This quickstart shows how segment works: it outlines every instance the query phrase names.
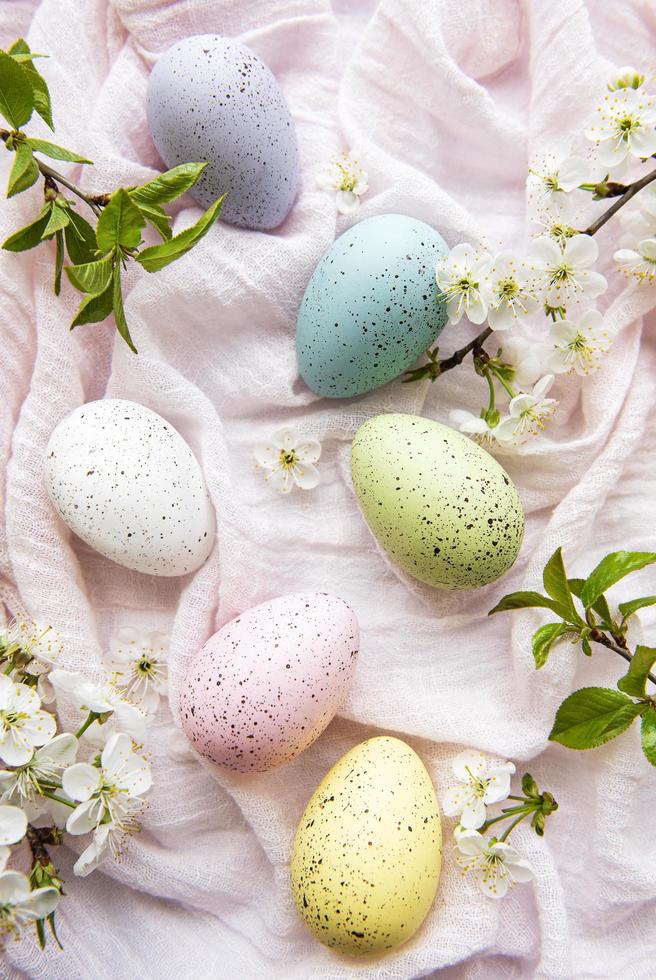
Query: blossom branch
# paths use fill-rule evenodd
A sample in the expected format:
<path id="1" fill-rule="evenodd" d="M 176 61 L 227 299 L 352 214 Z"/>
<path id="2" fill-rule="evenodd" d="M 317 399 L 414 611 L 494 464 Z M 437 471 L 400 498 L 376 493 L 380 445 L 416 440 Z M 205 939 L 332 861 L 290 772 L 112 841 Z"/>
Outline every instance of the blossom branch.
<path id="1" fill-rule="evenodd" d="M 614 203 L 614 204 L 603 213 L 583 233 L 592 236 L 598 232 L 603 225 L 641 190 L 656 179 L 656 169 L 629 185 L 622 195 Z"/>
<path id="2" fill-rule="evenodd" d="M 634 657 L 627 648 L 605 634 L 598 629 L 594 628 L 590 633 L 590 639 L 615 652 L 630 664 Z M 656 686 L 656 675 L 650 671 L 646 676 Z"/>

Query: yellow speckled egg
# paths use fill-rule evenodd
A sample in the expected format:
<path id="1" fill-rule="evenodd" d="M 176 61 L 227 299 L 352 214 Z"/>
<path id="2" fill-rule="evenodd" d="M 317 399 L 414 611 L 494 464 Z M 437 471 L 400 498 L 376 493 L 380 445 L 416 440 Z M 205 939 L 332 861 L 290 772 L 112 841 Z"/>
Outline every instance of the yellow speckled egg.
<path id="1" fill-rule="evenodd" d="M 384 953 L 407 941 L 421 925 L 435 898 L 441 867 L 442 839 L 440 812 L 431 779 L 419 756 L 404 741 L 388 736 L 369 739 L 346 753 L 326 775 L 307 805 L 296 834 L 291 861 L 291 879 L 294 901 L 307 926 L 319 941 L 346 954 Z"/>

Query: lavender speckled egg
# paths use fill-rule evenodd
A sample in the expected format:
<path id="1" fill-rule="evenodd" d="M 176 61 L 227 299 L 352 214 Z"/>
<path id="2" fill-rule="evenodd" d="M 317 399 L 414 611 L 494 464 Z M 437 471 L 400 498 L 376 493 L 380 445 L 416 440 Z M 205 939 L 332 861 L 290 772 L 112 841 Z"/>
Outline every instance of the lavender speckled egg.
<path id="1" fill-rule="evenodd" d="M 364 517 L 383 550 L 405 571 L 426 584 L 447 589 L 473 589 L 496 580 L 514 564 L 521 546 L 524 529 L 524 513 L 515 485 L 497 461 L 484 449 L 460 433 L 433 420 L 411 415 L 392 413 L 372 417 L 358 429 L 350 451 L 353 483 Z"/>
<path id="2" fill-rule="evenodd" d="M 399 376 L 432 344 L 447 322 L 446 304 L 435 280 L 435 263 L 449 251 L 439 232 L 423 222 L 401 214 L 374 216 L 355 225 L 337 239 L 319 262 L 307 286 L 298 315 L 296 340 L 299 371 L 309 388 L 323 397 L 342 398 L 359 395 L 379 387 Z"/>
<path id="3" fill-rule="evenodd" d="M 213 547 L 215 532 L 215 516 L 199 465 L 187 444 L 173 426 L 156 413 L 134 402 L 118 399 L 104 399 L 80 406 L 57 425 L 50 438 L 45 455 L 44 473 L 47 490 L 58 513 L 73 532 L 106 557 L 130 569 L 165 577 L 180 575 L 196 570 L 203 564 Z"/>
<path id="4" fill-rule="evenodd" d="M 264 771 L 286 763 L 303 751 L 324 731 L 343 701 L 351 681 L 359 646 L 359 631 L 354 613 L 343 600 L 323 593 L 290 594 L 254 607 L 227 623 L 211 637 L 190 663 L 180 702 L 183 730 L 196 749 L 214 762 L 238 772 Z"/>
<path id="5" fill-rule="evenodd" d="M 147 118 L 156 149 L 169 168 L 183 163 L 208 161 L 209 165 L 190 193 L 205 209 L 226 192 L 227 196 L 222 208 L 221 218 L 229 223 L 253 229 L 272 229 L 282 223 L 292 207 L 298 185 L 298 152 L 294 125 L 286 101 L 274 76 L 258 57 L 240 42 L 220 36 L 208 34 L 186 38 L 170 47 L 158 60 L 149 79 L 147 95 Z"/>
<path id="6" fill-rule="evenodd" d="M 430 776 L 415 750 L 399 739 L 385 736 L 369 739 L 350 750 L 331 769 L 312 796 L 299 823 L 292 854 L 290 871 L 293 896 L 298 912 L 313 935 L 323 943 L 345 954 L 382 954 L 407 941 L 421 925 L 434 900 L 441 870 L 442 840 L 440 812 Z"/>

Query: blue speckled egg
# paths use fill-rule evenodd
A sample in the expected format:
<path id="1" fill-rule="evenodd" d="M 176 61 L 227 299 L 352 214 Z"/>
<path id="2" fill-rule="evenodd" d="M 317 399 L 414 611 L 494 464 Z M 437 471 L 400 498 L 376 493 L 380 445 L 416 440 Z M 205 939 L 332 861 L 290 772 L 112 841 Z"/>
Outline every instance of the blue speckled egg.
<path id="1" fill-rule="evenodd" d="M 209 165 L 190 194 L 205 208 L 227 192 L 220 217 L 229 223 L 254 229 L 273 229 L 284 220 L 292 207 L 298 184 L 298 154 L 295 130 L 286 101 L 274 76 L 258 57 L 242 43 L 216 35 L 201 35 L 184 39 L 171 47 L 160 57 L 150 76 L 147 97 L 147 114 L 150 130 L 158 151 L 168 167 L 195 161 L 208 161 Z"/>
<path id="2" fill-rule="evenodd" d="M 435 280 L 436 262 L 449 251 L 442 237 L 424 222 L 399 214 L 387 214 L 370 218 L 353 226 L 337 240 L 320 261 L 305 291 L 297 322 L 297 355 L 299 370 L 307 385 L 320 396 L 339 398 L 364 394 L 394 379 L 410 366 L 441 332 L 447 321 L 446 307 Z"/>

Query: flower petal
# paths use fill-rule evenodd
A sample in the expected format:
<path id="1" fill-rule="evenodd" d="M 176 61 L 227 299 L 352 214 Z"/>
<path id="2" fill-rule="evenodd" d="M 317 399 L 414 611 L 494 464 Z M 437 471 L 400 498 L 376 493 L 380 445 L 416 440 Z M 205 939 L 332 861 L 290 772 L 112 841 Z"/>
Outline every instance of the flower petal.
<path id="1" fill-rule="evenodd" d="M 26 899 L 22 902 L 17 914 L 19 919 L 27 921 L 43 918 L 49 915 L 55 910 L 60 898 L 60 893 L 55 887 L 44 887 L 33 890 Z"/>
<path id="2" fill-rule="evenodd" d="M 8 845 L 16 843 L 24 837 L 27 829 L 27 818 L 23 810 L 16 806 L 6 805 L 0 805 L 0 846 Z"/>
<path id="3" fill-rule="evenodd" d="M 125 733 L 113 733 L 108 739 L 103 750 L 101 757 L 101 765 L 104 772 L 113 774 L 120 771 L 127 761 L 133 755 L 132 742 L 131 738 Z"/>
<path id="4" fill-rule="evenodd" d="M 100 799 L 90 799 L 84 802 L 81 802 L 75 810 L 71 812 L 66 823 L 66 830 L 73 835 L 79 835 L 87 833 L 94 829 L 98 825 L 104 814 L 104 805 Z"/>
<path id="5" fill-rule="evenodd" d="M 35 754 L 35 761 L 37 764 L 42 761 L 51 763 L 55 765 L 63 767 L 71 765 L 74 761 L 77 751 L 78 745 L 78 741 L 72 733 L 61 733 L 37 750 Z"/>
<path id="6" fill-rule="evenodd" d="M 360 204 L 359 199 L 351 190 L 338 190 L 336 194 L 336 206 L 338 211 L 342 214 L 348 214 L 352 213 L 358 209 Z"/>
<path id="7" fill-rule="evenodd" d="M 316 439 L 308 439 L 299 443 L 295 448 L 297 459 L 303 463 L 316 463 L 320 458 L 322 449 L 321 445 Z"/>
<path id="8" fill-rule="evenodd" d="M 0 710 L 6 710 L 13 704 L 15 683 L 6 674 L 0 674 Z"/>
<path id="9" fill-rule="evenodd" d="M 473 796 L 472 791 L 468 785 L 463 784 L 459 786 L 450 787 L 444 794 L 442 800 L 442 805 L 443 811 L 446 816 L 459 816 L 463 808 L 466 804 Z"/>
<path id="10" fill-rule="evenodd" d="M 295 465 L 292 470 L 292 476 L 294 481 L 298 487 L 304 490 L 309 490 L 315 488 L 319 483 L 321 478 L 319 472 L 316 467 L 311 464 L 305 464 L 301 465 Z"/>
<path id="11" fill-rule="evenodd" d="M 257 464 L 266 469 L 272 469 L 278 466 L 280 462 L 280 449 L 269 443 L 262 442 L 254 445 L 253 454 Z"/>
<path id="12" fill-rule="evenodd" d="M 581 267 L 586 267 L 591 265 L 597 260 L 599 253 L 599 248 L 597 242 L 590 235 L 584 234 L 577 234 L 567 240 L 563 254 L 564 259 L 567 263 Z"/>
<path id="13" fill-rule="evenodd" d="M 0 906 L 5 905 L 16 905 L 23 901 L 29 896 L 30 890 L 29 881 L 25 874 L 11 869 L 0 874 Z"/>
<path id="14" fill-rule="evenodd" d="M 454 835 L 457 849 L 465 856 L 478 856 L 484 854 L 487 849 L 487 841 L 477 830 L 471 829 L 465 829 L 460 826 L 455 828 Z"/>
<path id="15" fill-rule="evenodd" d="M 457 778 L 464 782 L 469 782 L 473 776 L 475 778 L 482 776 L 487 767 L 487 758 L 481 753 L 474 750 L 467 750 L 454 757 L 452 761 L 452 771 Z"/>
<path id="16" fill-rule="evenodd" d="M 460 820 L 461 826 L 465 829 L 476 829 L 480 827 L 485 823 L 486 817 L 486 808 L 482 799 L 478 797 L 472 797 L 463 808 Z"/>
<path id="17" fill-rule="evenodd" d="M 33 754 L 33 749 L 18 730 L 14 726 L 0 736 L 0 758 L 6 763 L 11 766 L 19 766 L 29 762 Z"/>
<path id="18" fill-rule="evenodd" d="M 64 771 L 62 778 L 62 785 L 65 792 L 72 800 L 83 802 L 88 801 L 101 785 L 102 777 L 101 771 L 96 767 L 84 762 L 79 762 L 71 766 Z"/>

